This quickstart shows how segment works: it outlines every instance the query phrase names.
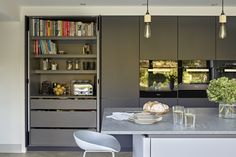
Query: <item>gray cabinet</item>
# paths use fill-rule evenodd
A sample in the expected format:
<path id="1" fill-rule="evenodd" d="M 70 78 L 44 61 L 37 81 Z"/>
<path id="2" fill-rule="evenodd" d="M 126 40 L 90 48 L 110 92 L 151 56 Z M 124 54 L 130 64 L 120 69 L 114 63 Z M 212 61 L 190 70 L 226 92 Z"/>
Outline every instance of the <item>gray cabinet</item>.
<path id="1" fill-rule="evenodd" d="M 101 57 L 102 55 L 101 64 L 101 91 L 102 103 L 102 108 L 107 107 L 131 107 L 138 106 L 139 88 L 139 17 L 135 17 L 123 16 L 124 17 L 116 16 L 103 16 L 102 19 L 102 43 Z M 123 102 L 121 104 L 117 102 Z"/>
<path id="2" fill-rule="evenodd" d="M 206 60 L 215 59 L 215 17 L 209 17 L 205 16 L 207 17 L 179 17 L 178 26 L 178 60 L 202 59 Z"/>
<path id="3" fill-rule="evenodd" d="M 208 98 L 178 98 L 178 104 L 181 105 L 185 106 L 186 107 L 214 107 L 212 108 L 219 106 L 216 103 L 212 102 L 209 101 Z"/>
<path id="4" fill-rule="evenodd" d="M 101 57 L 101 95 L 102 99 L 101 102 L 102 112 L 105 107 L 138 107 L 139 105 L 139 46 L 139 17 L 119 16 L 103 16 L 102 19 L 102 24 Z M 120 142 L 122 146 L 122 150 L 132 150 L 132 136 L 128 135 L 123 135 L 121 136 L 116 136 Z"/>
<path id="5" fill-rule="evenodd" d="M 220 39 L 218 33 L 219 35 L 219 25 L 218 21 L 216 24 L 217 31 L 216 29 L 216 59 L 219 60 L 236 60 L 236 43 L 235 45 L 236 37 L 236 17 L 228 17 L 227 20 L 227 37 L 224 39 Z"/>
<path id="6" fill-rule="evenodd" d="M 176 60 L 177 58 L 177 17 L 173 17 L 169 16 L 170 17 L 164 16 L 166 17 L 154 16 L 156 17 L 152 17 L 152 21 L 151 25 L 152 37 L 148 39 L 144 38 L 144 26 L 143 17 L 141 18 L 140 23 L 140 58 L 143 59 L 148 59 L 155 60 L 153 59 Z"/>

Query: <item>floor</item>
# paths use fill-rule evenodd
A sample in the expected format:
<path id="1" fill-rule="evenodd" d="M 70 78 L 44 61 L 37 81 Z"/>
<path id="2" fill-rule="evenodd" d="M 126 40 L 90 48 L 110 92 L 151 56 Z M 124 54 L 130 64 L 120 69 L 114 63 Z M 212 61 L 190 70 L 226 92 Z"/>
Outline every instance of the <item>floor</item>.
<path id="1" fill-rule="evenodd" d="M 57 152 L 59 151 L 53 152 L 54 151 L 47 152 L 41 151 L 43 152 L 32 151 L 31 152 L 23 153 L 0 153 L 0 157 L 82 157 L 83 153 L 84 152 L 78 152 L 74 151 L 68 152 Z M 88 153 L 87 152 L 86 157 L 111 157 L 111 153 Z M 132 153 L 130 152 L 121 152 L 116 154 L 116 157 L 132 157 Z"/>

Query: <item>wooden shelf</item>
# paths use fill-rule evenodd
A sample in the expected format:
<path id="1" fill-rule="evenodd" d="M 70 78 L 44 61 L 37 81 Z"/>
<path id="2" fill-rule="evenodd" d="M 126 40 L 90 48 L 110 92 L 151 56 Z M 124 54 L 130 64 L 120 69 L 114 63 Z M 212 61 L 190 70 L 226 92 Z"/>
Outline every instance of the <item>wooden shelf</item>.
<path id="1" fill-rule="evenodd" d="M 39 74 L 95 74 L 98 72 L 95 70 L 35 70 L 33 71 L 32 72 L 32 73 Z"/>
<path id="2" fill-rule="evenodd" d="M 95 40 L 98 38 L 95 36 L 31 36 L 30 38 L 33 40 Z"/>
<path id="3" fill-rule="evenodd" d="M 87 59 L 88 57 L 88 59 L 93 58 L 97 58 L 97 54 L 82 54 L 78 55 L 64 54 L 46 54 L 44 55 L 36 55 L 32 57 L 37 58 L 56 58 L 60 59 L 61 57 L 61 59 L 66 58 L 83 58 Z"/>
<path id="4" fill-rule="evenodd" d="M 95 96 L 91 96 L 87 95 L 83 96 L 68 96 L 64 95 L 60 96 L 52 95 L 37 95 L 35 96 L 30 96 L 31 99 L 94 99 L 98 98 Z"/>

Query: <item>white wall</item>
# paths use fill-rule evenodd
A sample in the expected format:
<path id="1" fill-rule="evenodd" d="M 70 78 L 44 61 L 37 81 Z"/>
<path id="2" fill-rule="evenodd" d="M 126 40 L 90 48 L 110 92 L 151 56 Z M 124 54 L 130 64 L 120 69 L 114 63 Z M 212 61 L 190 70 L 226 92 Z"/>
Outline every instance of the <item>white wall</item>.
<path id="1" fill-rule="evenodd" d="M 0 72 L 1 76 L 0 87 L 0 146 L 0 152 L 23 152 L 25 139 L 24 134 L 24 115 L 25 117 L 24 108 L 24 16 L 27 15 L 62 15 L 66 16 L 73 15 L 136 15 L 142 15 L 146 12 L 145 7 L 21 7 L 21 18 L 20 22 L 0 22 Z M 186 7 L 173 8 L 169 7 L 150 7 L 150 13 L 153 15 L 207 15 L 218 16 L 220 13 L 220 7 L 190 7 L 192 8 Z M 236 8 L 226 8 L 225 11 L 228 15 L 236 15 Z"/>
<path id="2" fill-rule="evenodd" d="M 1 0 L 0 3 L 0 17 L 1 21 L 10 21 L 19 20 L 20 14 L 19 15 L 20 9 L 20 8 L 18 4 L 17 4 L 15 0 Z"/>
<path id="3" fill-rule="evenodd" d="M 24 62 L 23 60 L 24 56 L 22 55 L 23 39 L 21 32 L 21 27 L 20 22 L 0 22 L 0 75 L 1 73 L 0 80 L 0 140 L 0 152 L 4 152 L 8 151 L 17 152 L 22 151 L 23 138 L 24 124 L 24 106 L 23 102 L 24 96 L 23 76 L 23 72 Z"/>

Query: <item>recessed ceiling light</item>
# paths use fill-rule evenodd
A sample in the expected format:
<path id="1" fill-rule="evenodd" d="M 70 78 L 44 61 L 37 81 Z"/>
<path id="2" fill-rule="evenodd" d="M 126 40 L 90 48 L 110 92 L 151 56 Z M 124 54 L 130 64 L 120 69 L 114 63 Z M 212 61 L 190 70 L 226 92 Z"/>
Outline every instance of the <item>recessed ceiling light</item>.
<path id="1" fill-rule="evenodd" d="M 211 3 L 210 6 L 218 6 L 218 3 Z"/>

